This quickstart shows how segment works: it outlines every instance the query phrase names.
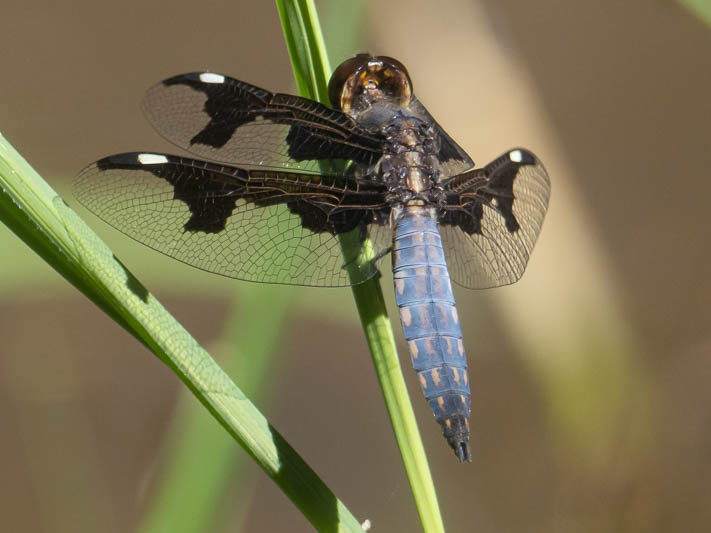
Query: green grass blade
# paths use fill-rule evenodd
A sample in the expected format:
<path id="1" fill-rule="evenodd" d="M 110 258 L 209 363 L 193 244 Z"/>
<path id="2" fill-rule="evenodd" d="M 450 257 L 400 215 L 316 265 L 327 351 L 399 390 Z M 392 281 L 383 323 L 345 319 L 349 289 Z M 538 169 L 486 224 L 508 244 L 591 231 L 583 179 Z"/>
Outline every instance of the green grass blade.
<path id="1" fill-rule="evenodd" d="M 400 366 L 391 324 L 388 318 L 383 296 L 378 280 L 372 279 L 367 282 L 354 286 L 353 293 L 396 438 L 403 460 L 423 528 L 427 532 L 443 532 L 444 528 L 430 471 Z M 315 8 L 313 2 L 308 0 L 276 0 L 298 88 L 302 95 L 328 104 L 327 85 L 331 70 Z M 351 234 L 340 240 L 346 257 L 353 257 L 352 248 L 358 245 Z M 367 257 L 369 252 L 367 243 L 361 253 Z"/>
<path id="2" fill-rule="evenodd" d="M 114 256 L 112 252 L 10 145 L 4 138 L 0 135 L 0 219 L 60 273 L 144 344 L 171 368 L 213 416 L 276 483 L 318 530 L 326 532 L 357 532 L 362 530 L 353 516 L 305 462 L 269 423 L 209 355 Z"/>
<path id="3" fill-rule="evenodd" d="M 243 522 L 247 514 L 256 482 L 252 470 L 246 468 L 247 457 L 239 452 L 230 438 L 189 394 L 182 394 L 163 447 L 165 458 L 159 482 L 150 497 L 150 504 L 137 531 L 141 533 L 199 533 L 218 530 L 228 514 L 231 528 L 237 532 L 241 529 L 235 524 Z M 243 283 L 235 289 L 233 309 L 225 323 L 225 329 L 213 352 L 219 357 L 226 372 L 231 376 L 237 376 L 244 393 L 262 406 L 264 402 L 264 389 L 277 354 L 277 347 L 288 311 L 292 292 L 283 287 Z M 233 482 L 236 478 L 240 480 L 237 488 Z M 229 507 L 229 513 L 219 512 Z"/>
<path id="4" fill-rule="evenodd" d="M 711 2 L 708 0 L 679 0 L 679 2 L 692 12 L 702 21 L 708 26 L 711 27 Z"/>

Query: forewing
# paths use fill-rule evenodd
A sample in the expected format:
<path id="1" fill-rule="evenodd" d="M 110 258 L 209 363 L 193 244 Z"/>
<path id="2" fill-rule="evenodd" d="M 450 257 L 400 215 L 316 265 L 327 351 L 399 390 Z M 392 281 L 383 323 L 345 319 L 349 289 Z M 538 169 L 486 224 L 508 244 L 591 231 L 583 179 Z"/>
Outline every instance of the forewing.
<path id="1" fill-rule="evenodd" d="M 365 165 L 375 164 L 382 154 L 383 137 L 360 129 L 349 116 L 311 100 L 291 95 L 273 93 L 247 83 L 218 74 L 193 72 L 172 77 L 152 87 L 147 93 L 143 102 L 143 109 L 154 128 L 168 140 L 182 148 L 211 160 L 248 166 L 260 166 L 275 169 L 294 169 L 314 173 L 324 172 L 337 173 L 347 159 Z"/>
<path id="2" fill-rule="evenodd" d="M 473 168 L 475 164 L 469 156 L 444 130 L 416 97 L 412 96 L 408 108 L 420 118 L 431 124 L 438 134 L 440 142 L 440 147 L 437 155 L 443 174 L 445 177 L 458 175 Z"/>
<path id="3" fill-rule="evenodd" d="M 545 168 L 533 154 L 523 149 L 514 149 L 504 154 L 483 168 L 470 171 L 450 179 L 445 185 L 446 195 L 446 210 L 440 221 L 440 229 L 450 275 L 454 282 L 468 288 L 487 288 L 510 284 L 518 280 L 523 273 L 541 228 L 548 204 L 550 193 L 550 183 Z"/>
<path id="4" fill-rule="evenodd" d="M 378 226 L 376 214 L 384 209 L 384 191 L 376 185 L 361 185 L 341 176 L 325 176 L 261 170 L 249 170 L 171 155 L 135 152 L 109 156 L 85 168 L 75 180 L 75 197 L 88 209 L 111 225 L 140 242 L 163 253 L 200 269 L 238 279 L 258 282 L 318 286 L 346 286 L 364 281 L 376 274 L 377 266 L 373 261 L 359 262 L 352 258 L 344 258 L 339 243 L 339 236 L 349 234 L 360 244 Z M 352 280 L 344 265 L 354 266 Z"/>

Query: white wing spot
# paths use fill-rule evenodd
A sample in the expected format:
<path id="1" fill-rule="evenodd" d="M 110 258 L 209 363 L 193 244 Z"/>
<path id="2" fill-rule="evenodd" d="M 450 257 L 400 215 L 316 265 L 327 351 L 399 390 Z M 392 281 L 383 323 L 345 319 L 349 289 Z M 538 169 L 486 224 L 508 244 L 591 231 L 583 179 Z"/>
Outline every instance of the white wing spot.
<path id="1" fill-rule="evenodd" d="M 208 73 L 202 73 L 199 77 L 202 82 L 206 83 L 210 83 L 219 84 L 224 83 L 225 79 L 223 75 L 212 73 L 206 72 Z"/>
<path id="2" fill-rule="evenodd" d="M 166 156 L 158 154 L 143 153 L 138 155 L 138 162 L 145 165 L 157 164 L 161 164 L 168 163 L 168 160 Z"/>
<path id="3" fill-rule="evenodd" d="M 521 151 L 519 150 L 514 150 L 510 152 L 509 156 L 511 161 L 519 163 L 523 160 L 523 155 Z"/>
<path id="4" fill-rule="evenodd" d="M 371 527 L 371 521 L 367 519 L 361 524 L 361 529 L 364 531 L 369 531 Z"/>

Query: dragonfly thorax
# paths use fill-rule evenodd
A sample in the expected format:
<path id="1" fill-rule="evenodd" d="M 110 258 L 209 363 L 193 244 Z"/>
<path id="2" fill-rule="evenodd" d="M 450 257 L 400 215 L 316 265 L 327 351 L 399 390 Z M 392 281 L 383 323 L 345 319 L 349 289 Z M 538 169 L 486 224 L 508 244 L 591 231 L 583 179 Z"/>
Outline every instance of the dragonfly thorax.
<path id="1" fill-rule="evenodd" d="M 438 206 L 443 200 L 443 191 L 439 184 L 442 173 L 437 156 L 439 144 L 436 132 L 422 120 L 412 116 L 403 110 L 393 115 L 389 121 L 382 126 L 382 132 L 387 140 L 385 153 L 378 164 L 379 177 L 388 187 L 392 200 L 403 205 L 429 205 Z"/>

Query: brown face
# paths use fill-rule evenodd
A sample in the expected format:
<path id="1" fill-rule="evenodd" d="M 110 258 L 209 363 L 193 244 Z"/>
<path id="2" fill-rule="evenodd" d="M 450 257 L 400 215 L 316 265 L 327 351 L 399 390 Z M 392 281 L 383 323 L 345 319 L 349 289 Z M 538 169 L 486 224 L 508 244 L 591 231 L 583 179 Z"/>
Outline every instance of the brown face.
<path id="1" fill-rule="evenodd" d="M 343 62 L 334 72 L 329 83 L 329 97 L 332 107 L 348 113 L 353 109 L 368 105 L 379 100 L 389 100 L 405 107 L 409 102 L 412 92 L 412 84 L 408 73 L 404 65 L 395 59 L 385 56 L 372 56 L 368 54 L 359 54 L 354 57 Z"/>

